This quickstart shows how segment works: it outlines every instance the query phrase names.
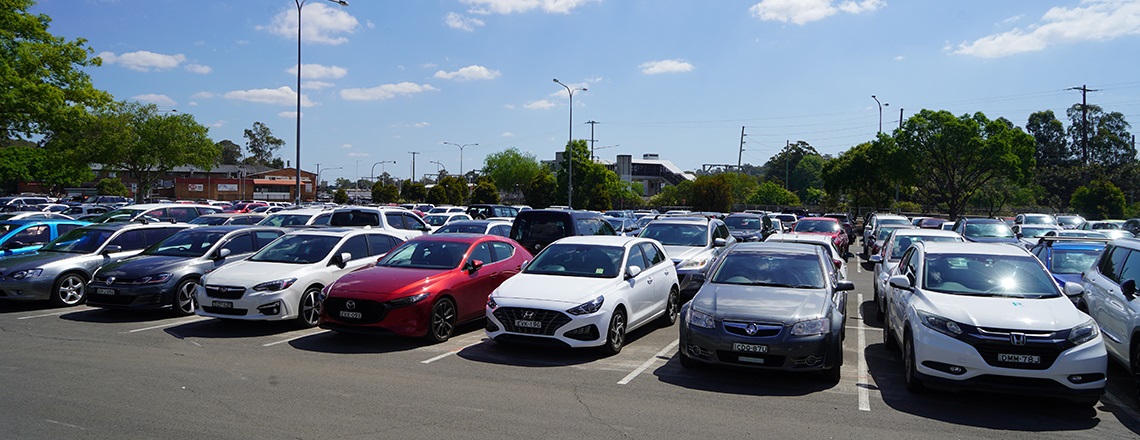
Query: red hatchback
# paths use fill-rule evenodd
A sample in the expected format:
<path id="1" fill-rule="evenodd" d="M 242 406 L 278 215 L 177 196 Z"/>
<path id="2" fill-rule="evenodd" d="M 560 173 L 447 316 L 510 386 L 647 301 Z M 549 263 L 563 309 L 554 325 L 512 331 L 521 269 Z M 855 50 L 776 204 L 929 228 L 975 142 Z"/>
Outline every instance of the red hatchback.
<path id="1" fill-rule="evenodd" d="M 797 221 L 791 232 L 802 233 L 812 233 L 828 235 L 836 248 L 845 254 L 848 252 L 848 238 L 837 219 L 825 217 L 807 217 Z"/>
<path id="2" fill-rule="evenodd" d="M 392 334 L 415 337 L 426 337 L 429 341 L 442 342 L 449 338 L 458 324 L 484 318 L 487 298 L 502 282 L 518 273 L 531 254 L 512 240 L 497 236 L 478 234 L 440 234 L 419 236 L 392 250 L 373 267 L 345 275 L 324 289 L 319 327 L 339 332 L 374 334 Z"/>

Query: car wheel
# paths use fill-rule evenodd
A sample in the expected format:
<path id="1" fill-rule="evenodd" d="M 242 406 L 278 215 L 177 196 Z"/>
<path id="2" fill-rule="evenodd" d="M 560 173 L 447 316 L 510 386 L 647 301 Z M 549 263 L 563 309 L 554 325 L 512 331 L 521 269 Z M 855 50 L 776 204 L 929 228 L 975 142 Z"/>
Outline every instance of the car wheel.
<path id="1" fill-rule="evenodd" d="M 683 347 L 678 349 L 679 361 L 681 366 L 686 369 L 693 369 L 702 367 L 704 364 L 694 359 L 693 359 L 686 354 L 685 355 Z"/>
<path id="2" fill-rule="evenodd" d="M 665 313 L 660 317 L 659 322 L 662 327 L 671 327 L 676 323 L 679 312 L 679 299 L 680 295 L 677 287 L 673 286 L 670 291 L 667 301 Z"/>
<path id="3" fill-rule="evenodd" d="M 185 316 L 193 314 L 195 309 L 195 296 L 198 285 L 197 280 L 193 279 L 182 280 L 176 287 L 172 305 L 172 310 L 175 315 L 181 316 Z"/>
<path id="4" fill-rule="evenodd" d="M 889 310 L 884 311 L 883 326 L 883 342 L 885 349 L 891 352 L 897 352 L 899 348 L 897 340 L 891 329 L 889 319 Z"/>
<path id="5" fill-rule="evenodd" d="M 874 292 L 873 296 L 875 301 L 875 305 L 876 309 L 875 314 L 876 317 L 881 323 L 884 319 L 884 306 L 885 300 L 881 296 L 880 290 L 879 290 L 877 282 L 875 282 L 873 292 Z"/>
<path id="6" fill-rule="evenodd" d="M 912 393 L 921 393 L 926 390 L 924 384 L 917 376 L 917 369 L 913 344 L 913 338 L 908 333 L 904 340 L 904 366 L 906 386 L 907 390 Z"/>
<path id="7" fill-rule="evenodd" d="M 315 287 L 311 287 L 302 294 L 299 303 L 299 311 L 297 319 L 302 326 L 309 327 L 317 326 L 321 311 L 321 306 L 318 297 L 320 289 Z"/>
<path id="8" fill-rule="evenodd" d="M 626 327 L 625 314 L 620 308 L 613 312 L 607 332 L 606 344 L 602 346 L 602 351 L 609 355 L 615 355 L 619 353 L 623 347 L 626 333 Z"/>
<path id="9" fill-rule="evenodd" d="M 457 314 L 455 303 L 450 298 L 442 298 L 433 305 L 430 318 L 430 325 L 427 335 L 428 340 L 437 343 L 448 341 L 453 332 L 456 324 Z"/>
<path id="10" fill-rule="evenodd" d="M 55 283 L 53 289 L 51 299 L 54 304 L 58 306 L 72 306 L 80 304 L 84 302 L 86 298 L 86 280 L 82 275 L 75 273 L 67 273 L 58 278 Z"/>

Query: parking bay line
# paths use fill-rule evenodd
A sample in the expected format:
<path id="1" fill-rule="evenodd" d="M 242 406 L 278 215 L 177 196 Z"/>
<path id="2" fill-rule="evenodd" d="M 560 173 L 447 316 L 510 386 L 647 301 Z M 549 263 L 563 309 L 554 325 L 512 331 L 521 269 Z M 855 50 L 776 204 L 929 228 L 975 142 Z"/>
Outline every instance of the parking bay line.
<path id="1" fill-rule="evenodd" d="M 143 328 L 135 329 L 119 333 L 134 333 L 144 331 L 169 327 L 212 319 L 207 317 L 195 317 L 194 319 L 184 320 L 153 326 Z"/>
<path id="2" fill-rule="evenodd" d="M 627 384 L 648 368 L 655 363 L 668 352 L 676 348 L 679 343 L 679 340 L 675 340 L 668 345 L 642 364 L 636 369 L 616 383 L 622 385 Z"/>
<path id="3" fill-rule="evenodd" d="M 479 344 L 484 341 L 484 334 L 478 334 L 453 341 L 460 342 L 460 346 L 421 362 L 423 364 L 429 364 L 457 353 L 465 349 Z"/>
<path id="4" fill-rule="evenodd" d="M 88 308 L 82 308 L 84 309 L 76 310 L 72 309 L 61 311 L 49 313 L 30 316 L 25 316 L 16 318 L 17 320 L 21 320 L 37 318 L 44 317 L 56 316 L 78 311 L 85 310 Z"/>
<path id="5" fill-rule="evenodd" d="M 866 342 L 864 322 L 862 314 L 863 294 L 859 292 L 858 297 L 859 314 L 858 325 L 858 381 L 856 385 L 858 396 L 858 409 L 861 411 L 870 411 L 869 400 L 869 392 L 866 385 L 867 379 L 865 352 Z"/>
<path id="6" fill-rule="evenodd" d="M 288 339 L 262 344 L 262 347 L 268 347 L 290 342 L 299 339 L 319 334 L 328 332 L 328 330 L 320 330 L 293 337 Z"/>

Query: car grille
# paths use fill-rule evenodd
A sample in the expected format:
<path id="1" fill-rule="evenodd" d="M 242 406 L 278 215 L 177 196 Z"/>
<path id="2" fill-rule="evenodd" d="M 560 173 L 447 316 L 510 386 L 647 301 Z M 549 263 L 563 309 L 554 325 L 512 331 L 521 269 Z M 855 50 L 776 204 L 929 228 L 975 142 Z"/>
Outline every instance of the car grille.
<path id="1" fill-rule="evenodd" d="M 208 313 L 222 315 L 243 316 L 247 314 L 247 309 L 229 308 L 216 307 L 208 306 L 202 306 L 202 310 Z"/>
<path id="2" fill-rule="evenodd" d="M 747 337 L 773 337 L 779 335 L 783 328 L 783 324 L 759 323 L 739 321 L 724 321 L 723 326 L 725 331 L 730 334 Z M 753 331 L 750 335 L 749 331 L 750 325 Z"/>
<path id="3" fill-rule="evenodd" d="M 976 332 L 971 332 L 963 335 L 962 339 L 974 347 L 986 363 L 992 366 L 1006 368 L 1033 370 L 1044 370 L 1049 369 L 1064 350 L 1074 347 L 1072 343 L 1068 341 L 1068 330 L 1053 332 L 988 328 L 977 328 Z M 1040 363 L 1011 362 L 1000 360 L 999 355 L 1014 355 L 1040 356 Z M 1017 345 L 1013 343 L 1015 333 L 1023 336 L 1023 345 Z"/>
<path id="4" fill-rule="evenodd" d="M 352 299 L 333 297 L 329 297 L 322 303 L 327 315 L 338 321 L 350 324 L 369 324 L 382 321 L 388 312 L 388 307 L 382 303 L 370 300 Z M 361 314 L 361 318 L 351 318 L 340 315 L 340 311 L 353 312 L 357 312 Z M 353 307 L 348 307 L 348 302 L 352 303 Z"/>
<path id="5" fill-rule="evenodd" d="M 227 299 L 240 299 L 244 294 L 246 289 L 244 287 L 234 286 L 206 285 L 204 288 L 206 295 L 212 298 Z"/>
<path id="6" fill-rule="evenodd" d="M 504 330 L 508 332 L 552 336 L 561 327 L 572 320 L 569 316 L 557 311 L 524 308 L 500 307 L 493 312 L 494 316 L 503 324 Z M 542 323 L 540 328 L 520 327 L 516 325 L 516 320 L 538 321 Z"/>

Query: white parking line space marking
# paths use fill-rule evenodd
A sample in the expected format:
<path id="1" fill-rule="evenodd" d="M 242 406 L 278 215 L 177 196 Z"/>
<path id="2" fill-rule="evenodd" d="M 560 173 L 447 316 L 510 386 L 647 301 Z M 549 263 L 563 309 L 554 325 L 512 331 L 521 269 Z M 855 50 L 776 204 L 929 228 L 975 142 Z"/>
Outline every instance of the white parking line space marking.
<path id="1" fill-rule="evenodd" d="M 445 358 L 449 356 L 457 353 L 469 347 L 480 344 L 483 342 L 481 338 L 480 340 L 472 342 L 457 348 L 453 349 L 441 354 L 426 360 L 420 362 L 423 364 L 428 364 L 439 360 Z"/>
<path id="2" fill-rule="evenodd" d="M 858 382 L 856 385 L 858 397 L 858 409 L 861 411 L 870 411 L 869 399 L 868 382 L 865 354 L 866 344 L 864 321 L 862 314 L 862 305 L 864 300 L 863 293 L 857 295 L 859 309 L 858 330 Z"/>
<path id="3" fill-rule="evenodd" d="M 675 349 L 679 343 L 679 340 L 675 340 L 669 344 L 622 379 L 616 383 L 622 385 L 627 384 L 663 357 L 670 351 Z"/>
<path id="4" fill-rule="evenodd" d="M 268 347 L 290 342 L 295 340 L 328 332 L 328 330 L 320 330 L 299 335 L 288 339 L 262 344 L 262 347 Z"/>
<path id="5" fill-rule="evenodd" d="M 196 322 L 212 319 L 207 317 L 194 317 L 193 319 L 189 319 L 166 323 L 154 326 L 130 330 L 125 332 L 119 332 L 122 333 L 133 333 L 156 329 L 159 329 L 169 327 Z"/>
<path id="6" fill-rule="evenodd" d="M 21 320 L 37 318 L 55 316 L 61 315 L 69 313 L 81 311 L 91 309 L 86 307 L 85 308 L 73 309 L 43 314 L 28 316 L 18 317 L 17 320 Z"/>

